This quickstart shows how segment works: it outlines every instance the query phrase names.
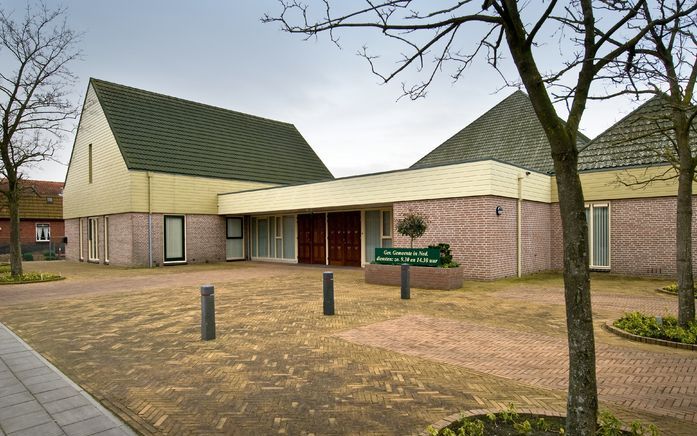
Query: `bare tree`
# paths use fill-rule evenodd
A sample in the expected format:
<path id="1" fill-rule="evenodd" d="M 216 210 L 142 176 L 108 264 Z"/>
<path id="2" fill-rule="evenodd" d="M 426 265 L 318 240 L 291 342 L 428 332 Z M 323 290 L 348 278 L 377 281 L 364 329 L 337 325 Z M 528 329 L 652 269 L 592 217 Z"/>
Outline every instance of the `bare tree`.
<path id="1" fill-rule="evenodd" d="M 658 23 L 638 24 L 637 17 L 646 0 L 616 2 L 583 0 L 535 2 L 520 2 L 513 0 L 464 0 L 433 3 L 408 0 L 366 0 L 362 7 L 348 7 L 342 2 L 322 1 L 320 13 L 297 1 L 279 0 L 282 8 L 278 15 L 265 15 L 261 21 L 280 24 L 283 30 L 312 37 L 325 32 L 338 45 L 338 31 L 345 29 L 371 29 L 403 45 L 407 51 L 399 60 L 398 66 L 383 75 L 375 65 L 379 59 L 364 48 L 359 52 L 384 82 L 388 82 L 411 66 L 421 70 L 426 67 L 425 58 L 432 58 L 434 66 L 425 72 L 426 80 L 414 86 L 403 85 L 404 94 L 412 98 L 422 98 L 434 78 L 448 64 L 456 65 L 452 78 L 456 80 L 464 75 L 468 66 L 482 57 L 504 78 L 506 85 L 517 84 L 524 86 L 550 143 L 559 195 L 564 247 L 564 280 L 569 352 L 569 387 L 567 405 L 567 435 L 594 435 L 597 416 L 597 398 L 594 337 L 591 306 L 589 263 L 587 248 L 587 226 L 582 188 L 578 173 L 577 134 L 593 81 L 609 64 L 635 46 Z M 561 51 L 553 67 L 540 67 L 542 42 L 560 34 Z M 519 80 L 514 83 L 506 79 L 504 52 L 509 55 Z M 565 100 L 565 119 L 560 118 L 554 100 Z M 667 16 L 660 21 L 668 23 L 673 17 Z M 335 7 L 342 11 L 335 15 Z"/>
<path id="2" fill-rule="evenodd" d="M 77 107 L 71 101 L 69 93 L 75 79 L 68 68 L 69 63 L 79 57 L 79 51 L 76 47 L 79 36 L 67 27 L 65 19 L 66 11 L 60 8 L 52 10 L 41 3 L 34 6 L 27 5 L 24 16 L 16 22 L 11 11 L 0 9 L 0 55 L 2 62 L 0 73 L 0 143 L 1 171 L 7 187 L 1 191 L 7 200 L 10 218 L 10 250 L 11 272 L 13 276 L 22 276 L 22 259 L 19 232 L 19 202 L 24 186 L 22 182 L 24 175 L 23 171 L 35 164 L 52 158 L 66 127 L 64 122 L 77 116 Z"/>
<path id="3" fill-rule="evenodd" d="M 668 164 L 667 169 L 657 173 L 653 171 L 640 175 L 626 173 L 620 176 L 619 182 L 626 185 L 644 187 L 653 183 L 678 179 L 676 230 L 676 258 L 678 293 L 678 324 L 685 327 L 695 319 L 695 306 L 692 249 L 692 185 L 695 180 L 697 161 L 697 138 L 695 84 L 697 80 L 697 35 L 697 14 L 681 14 L 694 3 L 683 0 L 660 0 L 653 10 L 644 4 L 639 14 L 643 24 L 659 21 L 636 46 L 629 51 L 626 58 L 619 58 L 608 67 L 606 77 L 621 87 L 612 89 L 612 93 L 596 97 L 605 98 L 620 94 L 641 95 L 654 95 L 653 99 L 642 106 L 632 126 L 617 141 L 641 144 L 655 165 L 664 166 Z M 676 17 L 670 21 L 666 17 Z"/>

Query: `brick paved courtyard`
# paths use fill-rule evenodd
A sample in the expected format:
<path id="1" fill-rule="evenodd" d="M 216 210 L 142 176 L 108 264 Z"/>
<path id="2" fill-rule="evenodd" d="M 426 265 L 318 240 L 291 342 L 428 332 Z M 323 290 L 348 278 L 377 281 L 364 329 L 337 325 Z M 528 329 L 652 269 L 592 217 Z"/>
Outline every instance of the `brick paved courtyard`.
<path id="1" fill-rule="evenodd" d="M 0 287 L 0 320 L 141 434 L 415 434 L 430 423 L 459 410 L 507 405 L 565 410 L 565 329 L 561 279 L 555 275 L 518 280 L 467 283 L 462 290 L 452 292 L 412 290 L 412 301 L 399 300 L 399 289 L 363 284 L 361 270 L 336 270 L 336 317 L 321 316 L 321 269 L 257 264 L 225 265 L 153 271 L 106 269 L 89 265 L 70 267 L 73 279 L 26 288 Z M 594 310 L 596 318 L 601 403 L 623 418 L 655 422 L 667 434 L 693 434 L 697 406 L 694 402 L 697 373 L 697 353 L 628 342 L 599 329 L 602 322 L 634 307 L 668 311 L 675 306 L 674 298 L 653 291 L 664 282 L 616 279 L 600 276 L 594 279 Z M 199 304 L 196 284 L 203 280 L 215 283 L 219 338 L 211 343 L 198 341 Z M 56 262 L 50 268 L 69 268 Z"/>

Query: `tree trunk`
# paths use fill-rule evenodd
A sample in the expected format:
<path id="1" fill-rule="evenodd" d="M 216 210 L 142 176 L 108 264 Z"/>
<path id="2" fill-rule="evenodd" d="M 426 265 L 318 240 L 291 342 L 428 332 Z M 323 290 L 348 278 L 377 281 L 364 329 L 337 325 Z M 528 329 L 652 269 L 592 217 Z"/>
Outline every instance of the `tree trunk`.
<path id="1" fill-rule="evenodd" d="M 6 196 L 8 202 L 8 206 L 10 218 L 10 256 L 11 276 L 16 277 L 21 276 L 23 273 L 20 234 L 19 199 L 19 191 L 18 182 L 10 177 L 8 180 L 8 192 Z"/>
<path id="2" fill-rule="evenodd" d="M 692 186 L 694 178 L 694 169 L 689 142 L 689 134 L 686 121 L 682 127 L 676 130 L 676 140 L 679 152 L 680 165 L 678 185 L 676 233 L 676 259 L 678 294 L 678 322 L 680 326 L 687 327 L 688 323 L 695 320 L 695 301 L 692 256 Z"/>
<path id="3" fill-rule="evenodd" d="M 588 233 L 582 189 L 576 166 L 576 155 L 572 158 L 555 160 L 556 175 L 563 234 L 564 256 L 564 281 L 569 359 L 569 386 L 568 390 L 566 431 L 567 435 L 579 435 L 590 436 L 595 434 L 598 407 L 596 377 L 594 335 L 592 317 L 588 248 Z"/>

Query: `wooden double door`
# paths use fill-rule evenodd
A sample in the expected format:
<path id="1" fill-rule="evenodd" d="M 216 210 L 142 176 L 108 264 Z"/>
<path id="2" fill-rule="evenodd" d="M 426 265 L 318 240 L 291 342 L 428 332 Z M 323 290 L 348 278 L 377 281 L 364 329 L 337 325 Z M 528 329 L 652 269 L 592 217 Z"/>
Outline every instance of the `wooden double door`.
<path id="1" fill-rule="evenodd" d="M 326 214 L 308 214 L 298 215 L 298 259 L 299 263 L 320 264 L 325 264 L 327 260 L 330 265 L 351 266 L 361 266 L 361 215 L 359 211 L 353 212 L 337 212 Z M 328 253 L 324 250 L 328 249 Z"/>

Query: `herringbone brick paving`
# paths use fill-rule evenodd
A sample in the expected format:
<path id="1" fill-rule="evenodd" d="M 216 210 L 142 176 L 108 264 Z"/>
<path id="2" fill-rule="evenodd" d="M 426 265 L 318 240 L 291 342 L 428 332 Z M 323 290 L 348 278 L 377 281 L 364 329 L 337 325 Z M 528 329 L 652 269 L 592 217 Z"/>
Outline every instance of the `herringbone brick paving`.
<path id="1" fill-rule="evenodd" d="M 561 338 L 531 333 L 511 334 L 510 330 L 482 325 L 477 323 L 436 318 L 420 315 L 409 315 L 339 333 L 338 337 L 357 343 L 462 366 L 472 369 L 542 387 L 563 390 L 567 389 L 568 373 L 568 355 L 566 342 Z M 690 353 L 672 355 L 600 343 L 596 348 L 598 387 L 600 398 L 632 408 L 649 411 L 697 423 L 697 359 Z"/>
<path id="2" fill-rule="evenodd" d="M 412 301 L 399 300 L 399 289 L 364 284 L 361 271 L 336 271 L 337 316 L 321 316 L 321 269 L 266 266 L 267 273 L 246 274 L 247 267 L 236 265 L 239 279 L 222 265 L 221 272 L 211 269 L 208 277 L 216 286 L 218 340 L 207 342 L 199 341 L 199 293 L 182 272 L 165 288 L 162 281 L 146 282 L 124 281 L 124 292 L 59 300 L 42 300 L 0 307 L 0 318 L 47 358 L 142 434 L 411 434 L 456 411 L 484 407 L 501 407 L 513 401 L 517 406 L 565 410 L 565 393 L 561 389 L 536 387 L 530 383 L 454 364 L 346 341 L 335 334 L 406 316 L 427 316 L 510 330 L 511 335 L 543 331 L 556 341 L 564 337 L 563 306 L 533 300 L 525 303 L 496 295 L 511 290 L 533 294 L 539 288 L 559 288 L 557 275 L 530 280 L 467 284 L 463 290 L 451 292 L 412 290 Z M 693 423 L 637 408 L 606 402 L 620 417 L 654 422 L 667 434 L 691 434 Z M 655 285 L 639 281 L 616 283 L 609 281 L 602 286 L 610 296 L 631 285 L 638 297 L 670 302 L 672 297 L 652 294 Z M 598 342 L 626 344 L 620 339 L 598 330 Z M 671 358 L 685 353 L 669 349 L 655 351 Z M 646 350 L 646 344 L 627 344 L 627 349 Z M 480 352 L 470 344 L 462 342 L 455 347 Z M 65 286 L 69 280 L 51 286 Z"/>

